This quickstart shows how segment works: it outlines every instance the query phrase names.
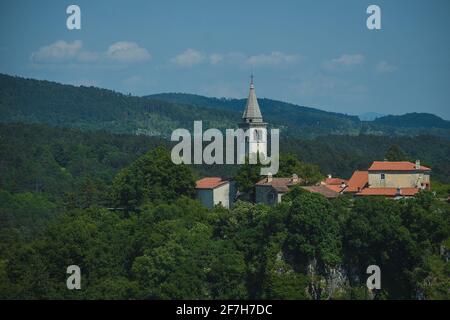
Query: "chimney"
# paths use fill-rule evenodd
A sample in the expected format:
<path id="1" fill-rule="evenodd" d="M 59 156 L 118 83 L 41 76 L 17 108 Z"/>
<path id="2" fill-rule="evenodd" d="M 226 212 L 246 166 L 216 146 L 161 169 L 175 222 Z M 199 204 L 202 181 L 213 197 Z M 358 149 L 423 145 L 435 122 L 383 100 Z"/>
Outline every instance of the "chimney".
<path id="1" fill-rule="evenodd" d="M 421 165 L 420 164 L 420 160 L 416 160 L 415 165 L 415 169 L 418 170 L 420 169 Z"/>
<path id="2" fill-rule="evenodd" d="M 346 184 L 343 180 L 341 183 L 341 188 L 345 188 L 346 186 Z"/>
<path id="3" fill-rule="evenodd" d="M 401 188 L 399 186 L 396 191 L 396 195 L 399 196 L 403 195 L 402 194 Z"/>
<path id="4" fill-rule="evenodd" d="M 292 183 L 298 183 L 299 179 L 297 174 L 294 173 L 292 176 Z"/>
<path id="5" fill-rule="evenodd" d="M 330 179 L 333 177 L 331 176 L 333 175 L 329 174 L 326 176 Z"/>
<path id="6" fill-rule="evenodd" d="M 267 181 L 268 183 L 272 182 L 272 174 L 269 172 L 267 176 Z"/>

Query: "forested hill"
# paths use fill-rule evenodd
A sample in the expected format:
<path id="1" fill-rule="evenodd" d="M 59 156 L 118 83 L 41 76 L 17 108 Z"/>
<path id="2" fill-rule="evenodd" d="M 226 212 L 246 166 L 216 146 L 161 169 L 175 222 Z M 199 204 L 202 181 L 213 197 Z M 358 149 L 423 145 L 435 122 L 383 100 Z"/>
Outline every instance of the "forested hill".
<path id="1" fill-rule="evenodd" d="M 42 123 L 85 130 L 105 130 L 115 133 L 126 133 L 168 137 L 174 128 L 192 128 L 193 120 L 203 120 L 204 127 L 227 128 L 234 128 L 240 120 L 246 99 L 220 99 L 188 94 L 161 94 L 144 97 L 125 95 L 114 91 L 92 87 L 65 85 L 53 82 L 27 79 L 0 74 L 0 122 Z M 429 134 L 450 138 L 450 128 L 446 125 L 447 121 L 434 116 L 434 120 L 427 115 L 426 126 L 403 126 L 397 123 L 385 123 L 380 120 L 367 122 L 360 121 L 358 117 L 324 111 L 268 99 L 259 99 L 264 117 L 272 126 L 282 129 L 284 136 L 308 138 L 331 134 L 338 135 L 357 135 L 361 133 L 379 135 L 408 135 Z M 419 125 L 421 115 L 417 115 Z"/>
<path id="2" fill-rule="evenodd" d="M 183 127 L 191 127 L 194 120 L 204 120 L 206 126 L 222 128 L 231 127 L 239 120 L 239 113 L 198 107 L 190 105 L 169 103 L 159 100 L 146 99 L 122 94 L 114 91 L 92 87 L 64 85 L 53 82 L 28 79 L 0 74 L 0 122 L 40 123 L 91 130 L 105 130 L 115 133 L 135 133 L 153 136 L 169 136 L 173 129 Z"/>
<path id="3" fill-rule="evenodd" d="M 288 132 L 297 137 L 301 135 L 304 139 L 327 134 L 346 135 L 368 134 L 377 135 L 404 136 L 433 135 L 450 138 L 450 122 L 432 114 L 424 113 L 410 113 L 399 116 L 381 116 L 372 121 L 362 121 L 359 117 L 339 113 L 329 112 L 317 109 L 264 98 L 258 99 L 265 120 L 282 128 L 288 128 Z M 174 103 L 181 103 L 210 108 L 214 108 L 222 110 L 233 110 L 242 112 L 246 99 L 211 98 L 198 95 L 181 93 L 163 93 L 145 96 L 150 99 L 156 99 Z"/>
<path id="4" fill-rule="evenodd" d="M 424 127 L 431 128 L 433 127 L 446 129 L 450 129 L 450 121 L 443 120 L 443 119 L 435 115 L 427 113 L 409 113 L 404 115 L 398 116 L 391 115 L 380 117 L 374 120 L 374 123 L 377 124 L 400 127 Z"/>
<path id="5" fill-rule="evenodd" d="M 351 116 L 338 113 L 329 112 L 313 108 L 295 105 L 290 103 L 263 98 L 259 98 L 258 101 L 265 121 L 278 127 L 287 129 L 293 135 L 300 135 L 311 137 L 326 134 L 359 134 L 361 127 L 361 122 L 357 116 Z M 183 103 L 201 107 L 214 108 L 221 110 L 230 110 L 242 113 L 246 103 L 246 99 L 242 99 L 210 98 L 202 96 L 190 94 L 170 93 L 164 93 L 147 96 L 147 98 L 161 100 L 176 103 Z"/>

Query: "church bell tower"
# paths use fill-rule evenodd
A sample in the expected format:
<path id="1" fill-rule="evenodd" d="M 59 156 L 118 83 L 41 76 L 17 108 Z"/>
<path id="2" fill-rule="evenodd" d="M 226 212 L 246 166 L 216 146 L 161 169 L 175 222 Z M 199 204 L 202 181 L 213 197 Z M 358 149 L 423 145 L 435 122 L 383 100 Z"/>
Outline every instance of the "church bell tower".
<path id="1" fill-rule="evenodd" d="M 267 156 L 267 123 L 263 122 L 263 120 L 259 105 L 256 97 L 253 79 L 253 75 L 252 74 L 249 93 L 246 105 L 239 128 L 243 129 L 244 131 L 248 130 L 249 135 L 246 138 L 246 155 L 251 156 L 249 155 L 253 153 L 261 155 Z"/>

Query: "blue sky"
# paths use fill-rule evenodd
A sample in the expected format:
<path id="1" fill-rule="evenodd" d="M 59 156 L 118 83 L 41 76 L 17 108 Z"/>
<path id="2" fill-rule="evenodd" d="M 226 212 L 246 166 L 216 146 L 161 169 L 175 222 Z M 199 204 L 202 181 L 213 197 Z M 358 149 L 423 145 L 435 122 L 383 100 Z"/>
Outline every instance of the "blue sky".
<path id="1" fill-rule="evenodd" d="M 0 0 L 0 72 L 9 74 L 79 85 L 92 85 L 138 95 L 166 92 L 184 92 L 220 97 L 245 97 L 248 90 L 249 75 L 253 69 L 258 97 L 266 97 L 341 113 L 356 114 L 371 112 L 398 114 L 409 112 L 430 112 L 450 120 L 450 40 L 450 0 L 406 0 L 384 1 L 379 0 L 241 1 L 192 0 L 174 1 L 105 1 L 43 1 Z M 67 30 L 66 25 L 66 7 L 75 3 L 81 7 L 81 30 Z M 382 17 L 382 30 L 368 30 L 366 26 L 367 8 L 371 4 L 380 5 Z"/>

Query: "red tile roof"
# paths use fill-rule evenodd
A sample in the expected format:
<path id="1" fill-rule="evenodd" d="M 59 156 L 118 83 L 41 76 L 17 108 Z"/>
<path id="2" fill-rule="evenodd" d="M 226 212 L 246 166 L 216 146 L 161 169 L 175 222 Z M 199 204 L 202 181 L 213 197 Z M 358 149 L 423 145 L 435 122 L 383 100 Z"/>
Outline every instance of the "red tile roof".
<path id="1" fill-rule="evenodd" d="M 398 189 L 396 188 L 366 188 L 361 191 L 356 194 L 356 195 L 361 196 L 383 196 L 394 197 L 399 195 L 402 196 L 413 196 L 419 192 L 421 190 L 418 188 L 401 188 L 400 190 L 400 194 L 398 194 Z"/>
<path id="2" fill-rule="evenodd" d="M 347 180 L 339 178 L 326 178 L 323 182 L 327 185 L 341 185 L 343 183 L 347 184 L 348 182 Z"/>
<path id="3" fill-rule="evenodd" d="M 298 178 L 297 182 L 293 182 L 293 178 L 277 178 L 273 177 L 270 182 L 269 182 L 267 177 L 255 183 L 255 186 L 270 186 L 274 188 L 276 190 L 281 193 L 289 191 L 289 187 L 299 183 L 303 180 L 299 178 Z"/>
<path id="4" fill-rule="evenodd" d="M 196 189 L 213 189 L 224 184 L 228 183 L 228 181 L 224 180 L 223 181 L 221 177 L 207 177 L 196 181 Z"/>
<path id="5" fill-rule="evenodd" d="M 345 187 L 341 187 L 341 185 L 322 185 L 325 187 L 335 192 L 336 192 L 340 193 L 344 188 L 345 190 Z"/>
<path id="6" fill-rule="evenodd" d="M 390 162 L 392 161 L 374 161 L 371 166 L 368 170 L 371 171 L 414 171 L 418 170 L 425 171 L 430 171 L 431 169 L 427 167 L 423 166 L 420 166 L 420 169 L 416 169 L 416 167 L 415 163 L 410 162 L 406 161 Z"/>
<path id="7" fill-rule="evenodd" d="M 314 193 L 318 193 L 326 197 L 327 198 L 335 198 L 339 196 L 340 195 L 339 192 L 334 191 L 329 188 L 329 186 L 321 185 L 317 185 L 319 186 L 307 186 L 301 187 L 304 189 L 310 192 Z"/>
<path id="8" fill-rule="evenodd" d="M 352 176 L 348 182 L 348 187 L 343 191 L 346 192 L 353 192 L 353 193 L 361 191 L 368 183 L 368 171 L 355 171 Z"/>

